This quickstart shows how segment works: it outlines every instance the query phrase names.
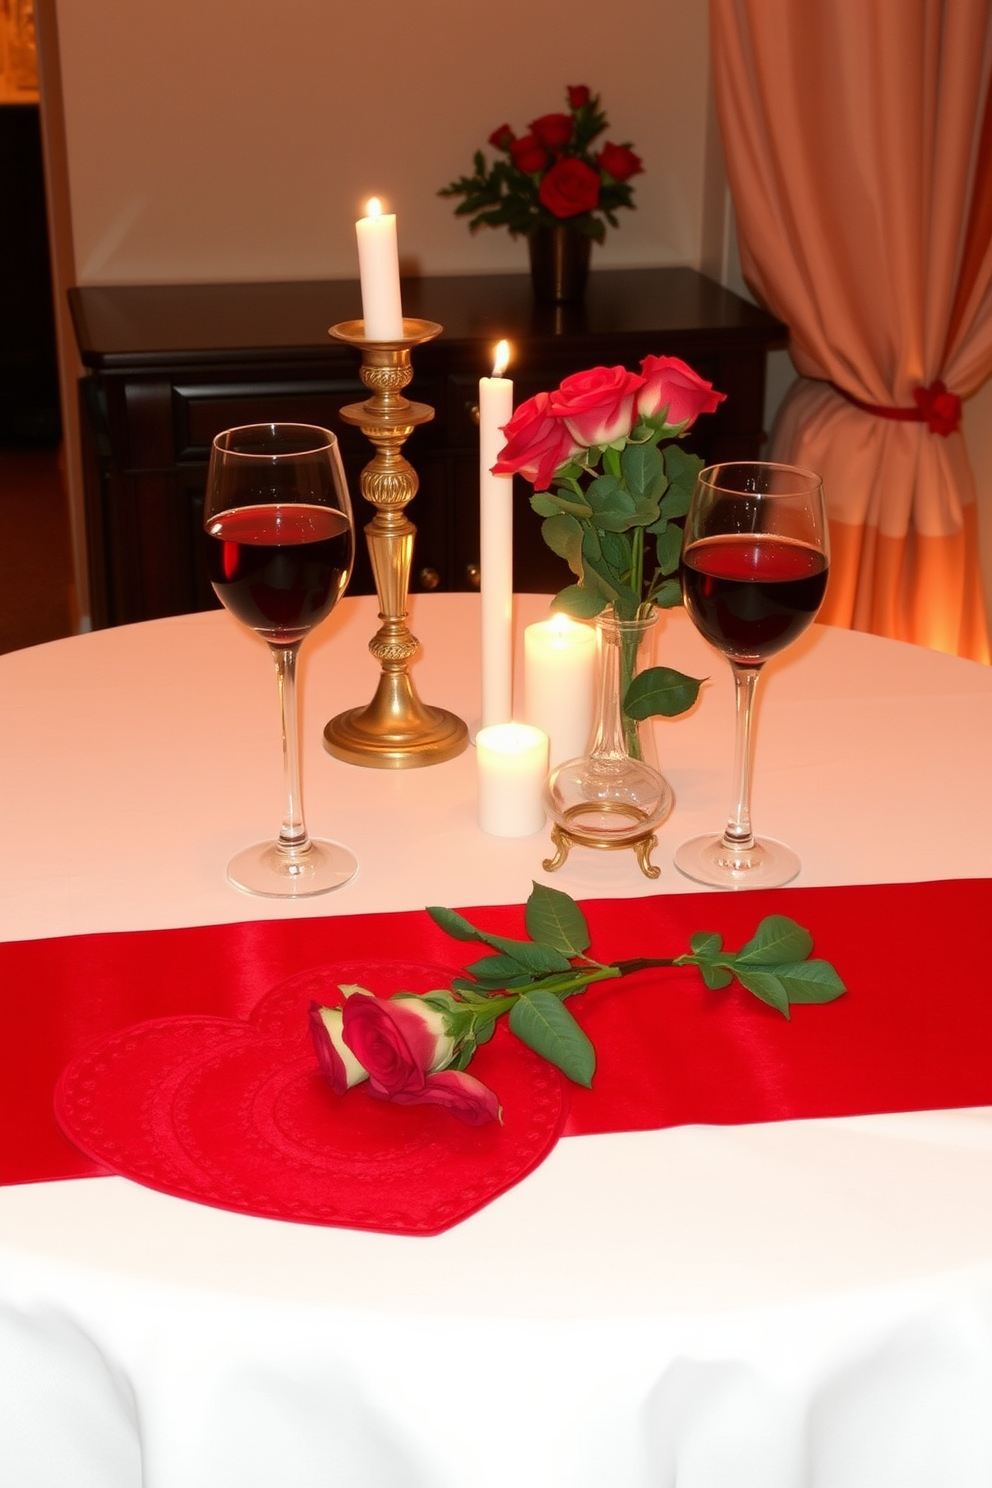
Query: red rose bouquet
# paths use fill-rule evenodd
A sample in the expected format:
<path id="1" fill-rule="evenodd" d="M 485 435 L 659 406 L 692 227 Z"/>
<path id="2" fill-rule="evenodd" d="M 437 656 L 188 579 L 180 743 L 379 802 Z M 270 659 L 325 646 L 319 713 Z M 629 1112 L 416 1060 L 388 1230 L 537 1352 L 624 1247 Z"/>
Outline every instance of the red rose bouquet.
<path id="1" fill-rule="evenodd" d="M 537 394 L 519 406 L 504 429 L 506 443 L 493 469 L 498 474 L 519 474 L 535 487 L 530 504 L 543 519 L 542 534 L 549 547 L 568 564 L 576 580 L 556 595 L 555 606 L 580 619 L 592 619 L 610 606 L 619 621 L 629 621 L 681 603 L 678 569 L 684 519 L 702 461 L 677 444 L 701 413 L 713 412 L 726 397 L 677 357 L 646 356 L 635 373 L 621 367 L 600 367 L 566 377 L 555 392 Z M 649 668 L 633 681 L 633 657 L 622 658 L 624 727 L 633 753 L 636 721 L 653 715 L 676 716 L 694 703 L 700 683 L 668 668 Z"/>
<path id="2" fill-rule="evenodd" d="M 567 90 L 569 112 L 546 114 L 530 122 L 526 133 L 518 137 L 507 123 L 494 130 L 487 142 L 499 153 L 490 168 L 481 150 L 474 155 L 474 174 L 460 177 L 441 190 L 439 195 L 464 197 L 455 214 L 471 218 L 472 231 L 481 226 L 507 226 L 512 236 L 528 235 L 537 227 L 564 224 L 600 243 L 606 237 L 604 220 L 617 227 L 616 210 L 634 207 L 631 178 L 644 169 L 629 143 L 593 145 L 609 126 L 598 97 L 585 86 L 570 86 Z"/>

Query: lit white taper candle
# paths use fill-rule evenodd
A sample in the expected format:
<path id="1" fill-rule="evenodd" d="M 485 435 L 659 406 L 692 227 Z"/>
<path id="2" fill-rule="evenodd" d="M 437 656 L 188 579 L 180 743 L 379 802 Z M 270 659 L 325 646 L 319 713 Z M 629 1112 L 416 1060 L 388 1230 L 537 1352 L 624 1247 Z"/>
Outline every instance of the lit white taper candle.
<path id="1" fill-rule="evenodd" d="M 356 223 L 365 337 L 371 340 L 386 341 L 402 339 L 403 324 L 395 214 L 382 214 L 379 198 L 371 198 L 367 204 L 367 215 Z"/>
<path id="2" fill-rule="evenodd" d="M 480 543 L 482 652 L 481 661 L 482 707 L 481 720 L 483 727 L 506 722 L 512 718 L 512 605 L 513 583 L 512 544 L 513 539 L 512 476 L 491 473 L 506 439 L 502 431 L 513 413 L 513 382 L 503 375 L 509 359 L 508 342 L 501 340 L 496 349 L 492 376 L 479 379 L 480 475 Z"/>

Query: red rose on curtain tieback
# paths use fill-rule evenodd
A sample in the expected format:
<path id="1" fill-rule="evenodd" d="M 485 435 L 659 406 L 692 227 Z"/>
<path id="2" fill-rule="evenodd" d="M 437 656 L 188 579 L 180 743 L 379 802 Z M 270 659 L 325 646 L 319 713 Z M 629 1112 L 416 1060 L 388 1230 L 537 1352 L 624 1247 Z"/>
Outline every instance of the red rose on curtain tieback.
<path id="1" fill-rule="evenodd" d="M 571 141 L 573 129 L 573 120 L 569 115 L 558 113 L 543 115 L 530 123 L 529 128 L 532 134 L 551 152 L 557 152 Z"/>
<path id="2" fill-rule="evenodd" d="M 589 103 L 591 96 L 590 88 L 582 84 L 567 87 L 567 95 L 570 108 L 575 111 Z"/>
<path id="3" fill-rule="evenodd" d="M 628 147 L 607 142 L 596 158 L 600 168 L 609 174 L 615 181 L 622 182 L 627 180 L 632 176 L 643 171 L 642 159 Z"/>
<path id="4" fill-rule="evenodd" d="M 542 179 L 538 191 L 538 197 L 541 204 L 555 216 L 562 220 L 594 210 L 599 202 L 600 188 L 600 178 L 595 170 L 578 159 L 566 157 L 555 164 Z"/>
<path id="5" fill-rule="evenodd" d="M 549 156 L 542 144 L 531 133 L 511 142 L 509 149 L 513 164 L 521 171 L 530 174 L 542 171 L 548 163 Z"/>
<path id="6" fill-rule="evenodd" d="M 914 399 L 926 421 L 930 432 L 946 437 L 958 430 L 960 426 L 962 409 L 960 396 L 949 391 L 943 381 L 936 380 L 928 386 L 915 388 L 913 392 Z"/>

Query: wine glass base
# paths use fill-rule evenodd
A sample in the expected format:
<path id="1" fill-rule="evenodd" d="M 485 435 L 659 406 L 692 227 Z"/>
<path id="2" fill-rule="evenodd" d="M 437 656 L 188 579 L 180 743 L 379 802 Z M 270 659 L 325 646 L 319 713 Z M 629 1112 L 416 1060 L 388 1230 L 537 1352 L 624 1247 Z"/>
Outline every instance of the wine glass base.
<path id="1" fill-rule="evenodd" d="M 246 893 L 274 898 L 295 899 L 314 896 L 337 889 L 352 879 L 358 871 L 358 860 L 349 849 L 333 841 L 311 839 L 308 848 L 294 853 L 274 842 L 260 843 L 239 852 L 228 865 L 227 877 L 234 886 Z"/>
<path id="2" fill-rule="evenodd" d="M 783 885 L 797 876 L 801 866 L 798 856 L 783 843 L 767 838 L 756 839 L 751 849 L 730 848 L 721 836 L 702 836 L 683 842 L 674 854 L 674 865 L 687 877 L 701 883 L 727 889 L 768 888 Z"/>

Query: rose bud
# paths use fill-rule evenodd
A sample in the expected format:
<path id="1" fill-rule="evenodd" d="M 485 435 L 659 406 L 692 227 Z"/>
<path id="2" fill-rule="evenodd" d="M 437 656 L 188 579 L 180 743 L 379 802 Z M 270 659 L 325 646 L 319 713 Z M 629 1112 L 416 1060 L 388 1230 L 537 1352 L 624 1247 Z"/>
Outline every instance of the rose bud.
<path id="1" fill-rule="evenodd" d="M 573 111 L 577 111 L 590 102 L 591 94 L 590 89 L 584 85 L 568 86 L 567 91 L 569 106 Z"/>
<path id="2" fill-rule="evenodd" d="M 703 379 L 680 358 L 648 356 L 640 362 L 645 384 L 638 397 L 638 411 L 642 418 L 656 419 L 663 414 L 666 427 L 687 429 L 700 413 L 713 412 L 727 395 L 714 390 L 711 383 Z"/>
<path id="3" fill-rule="evenodd" d="M 622 183 L 635 174 L 643 172 L 643 164 L 640 157 L 628 147 L 614 144 L 608 142 L 597 155 L 597 162 L 602 170 L 616 181 Z"/>
<path id="4" fill-rule="evenodd" d="M 368 1072 L 343 1041 L 343 1010 L 339 1008 L 325 1008 L 312 1001 L 309 1012 L 311 1034 L 321 1071 L 337 1095 L 343 1095 L 352 1087 L 368 1078 Z"/>

